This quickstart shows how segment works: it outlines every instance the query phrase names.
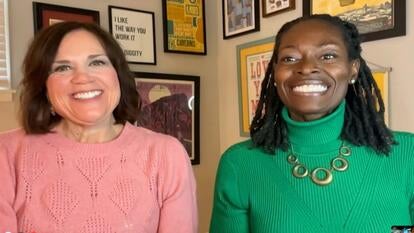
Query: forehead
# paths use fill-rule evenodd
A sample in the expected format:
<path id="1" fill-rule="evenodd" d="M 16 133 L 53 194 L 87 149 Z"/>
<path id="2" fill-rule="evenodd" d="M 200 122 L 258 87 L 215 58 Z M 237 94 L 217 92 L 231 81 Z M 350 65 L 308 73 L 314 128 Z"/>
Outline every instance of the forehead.
<path id="1" fill-rule="evenodd" d="M 64 54 L 69 54 L 90 53 L 104 53 L 105 51 L 96 35 L 90 32 L 83 29 L 79 29 L 70 32 L 65 35 L 62 39 L 58 48 L 57 56 Z"/>
<path id="2" fill-rule="evenodd" d="M 320 40 L 328 40 L 332 42 L 340 43 L 340 44 L 344 45 L 344 41 L 342 33 L 339 28 L 328 22 L 322 20 L 316 19 L 310 19 L 308 20 L 302 21 L 294 25 L 283 34 L 281 38 L 281 44 L 297 41 L 304 42 L 313 42 L 317 43 L 319 39 Z"/>

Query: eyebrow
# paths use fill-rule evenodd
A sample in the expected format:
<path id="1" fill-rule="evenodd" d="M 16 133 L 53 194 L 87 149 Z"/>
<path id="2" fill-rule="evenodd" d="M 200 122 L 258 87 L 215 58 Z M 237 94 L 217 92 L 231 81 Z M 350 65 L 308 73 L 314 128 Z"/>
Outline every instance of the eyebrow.
<path id="1" fill-rule="evenodd" d="M 89 55 L 87 59 L 90 60 L 95 58 L 103 56 L 106 57 L 108 56 L 105 54 L 92 54 L 90 55 Z M 56 63 L 61 64 L 70 63 L 70 60 L 66 60 L 64 59 L 62 60 L 57 60 L 52 63 L 52 64 Z"/>

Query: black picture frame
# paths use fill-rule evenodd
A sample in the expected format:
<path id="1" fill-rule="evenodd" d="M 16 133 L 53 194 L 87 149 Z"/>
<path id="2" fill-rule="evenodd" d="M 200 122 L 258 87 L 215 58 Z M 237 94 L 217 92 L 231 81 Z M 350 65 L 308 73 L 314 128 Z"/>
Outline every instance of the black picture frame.
<path id="1" fill-rule="evenodd" d="M 108 7 L 109 23 L 109 31 L 118 42 L 123 50 L 128 63 L 137 64 L 156 65 L 156 48 L 155 25 L 154 12 L 109 5 Z"/>
<path id="2" fill-rule="evenodd" d="M 100 23 L 100 18 L 99 11 L 65 6 L 50 4 L 38 2 L 32 2 L 33 9 L 34 25 L 34 29 L 35 33 L 44 28 L 45 27 L 49 26 L 54 23 L 61 21 L 74 21 L 95 23 L 99 25 Z"/>
<path id="3" fill-rule="evenodd" d="M 232 0 L 222 0 L 222 11 L 223 33 L 223 39 L 228 39 L 243 35 L 254 32 L 260 31 L 260 0 L 247 0 L 247 5 L 242 5 L 241 2 L 236 6 L 233 5 Z"/>
<path id="4" fill-rule="evenodd" d="M 392 21 L 394 25 L 386 25 L 392 23 L 388 23 L 384 25 L 384 30 L 379 30 L 368 32 L 370 31 L 364 32 L 365 29 L 361 30 L 362 26 L 359 25 L 360 20 L 349 20 L 350 16 L 346 17 L 339 15 L 338 16 L 355 24 L 360 32 L 362 42 L 371 41 L 389 38 L 406 35 L 406 0 L 391 0 L 391 14 L 388 16 L 392 18 L 387 20 L 384 15 L 384 17 L 372 19 L 373 20 L 378 20 L 378 22 L 372 22 L 378 24 L 383 22 L 387 22 Z M 306 16 L 313 14 L 312 9 L 313 9 L 312 0 L 303 0 L 303 15 Z M 331 12 L 321 10 L 317 13 L 324 13 L 331 14 Z M 354 1 L 346 1 L 348 5 L 352 5 Z M 384 7 L 387 7 L 386 3 L 384 3 Z M 369 28 L 366 25 L 365 28 Z M 361 9 L 360 7 L 356 10 Z"/>
<path id="5" fill-rule="evenodd" d="M 137 120 L 137 125 L 161 133 L 170 135 L 176 138 L 182 143 L 188 154 L 193 165 L 200 164 L 200 138 L 199 134 L 200 128 L 200 77 L 198 76 L 172 74 L 139 72 L 134 72 L 138 92 L 142 101 L 141 111 Z"/>
<path id="6" fill-rule="evenodd" d="M 164 43 L 164 52 L 171 53 L 198 55 L 207 55 L 206 25 L 205 14 L 205 0 L 178 1 L 166 0 L 162 0 L 163 37 Z"/>

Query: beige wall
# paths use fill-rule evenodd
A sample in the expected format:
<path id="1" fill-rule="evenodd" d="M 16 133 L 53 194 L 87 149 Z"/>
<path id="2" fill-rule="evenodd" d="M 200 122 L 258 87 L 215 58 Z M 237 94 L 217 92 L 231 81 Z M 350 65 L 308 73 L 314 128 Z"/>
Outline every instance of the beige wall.
<path id="1" fill-rule="evenodd" d="M 302 1 L 296 0 L 296 10 L 267 18 L 261 18 L 261 31 L 227 40 L 222 40 L 222 31 L 221 0 L 206 0 L 207 34 L 207 56 L 198 56 L 167 53 L 163 53 L 161 0 L 149 0 L 145 1 L 125 0 L 42 0 L 42 2 L 89 9 L 99 10 L 101 23 L 104 28 L 108 28 L 108 14 L 107 5 L 112 5 L 144 10 L 155 12 L 156 41 L 157 53 L 157 65 L 131 65 L 131 70 L 138 71 L 197 75 L 201 77 L 201 126 L 200 130 L 201 144 L 201 165 L 193 166 L 197 178 L 200 219 L 200 233 L 207 233 L 211 210 L 212 196 L 215 173 L 220 154 L 231 144 L 246 139 L 239 136 L 239 116 L 237 80 L 236 46 L 245 43 L 274 35 L 283 23 L 302 15 Z M 414 132 L 414 105 L 412 101 L 413 95 L 411 90 L 414 85 L 414 72 L 410 67 L 412 59 L 410 52 L 414 51 L 414 37 L 412 29 L 414 18 L 414 5 L 411 1 L 407 1 L 407 36 L 363 43 L 364 55 L 369 61 L 386 66 L 392 67 L 390 86 L 391 104 L 391 128 L 398 130 L 404 130 Z M 33 35 L 32 1 L 28 0 L 9 0 L 12 74 L 13 78 L 13 87 L 16 88 L 21 78 L 20 66 L 29 40 Z M 15 115 L 17 103 L 15 101 L 10 103 L 0 101 L 0 131 L 13 128 L 18 126 Z"/>

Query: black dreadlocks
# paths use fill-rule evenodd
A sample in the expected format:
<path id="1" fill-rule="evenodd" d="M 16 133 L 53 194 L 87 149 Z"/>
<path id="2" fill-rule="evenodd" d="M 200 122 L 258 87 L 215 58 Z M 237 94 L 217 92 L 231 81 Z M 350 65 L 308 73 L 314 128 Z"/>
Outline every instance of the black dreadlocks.
<path id="1" fill-rule="evenodd" d="M 352 60 L 358 59 L 360 62 L 360 67 L 356 81 L 352 88 L 348 89 L 345 99 L 346 99 L 345 122 L 341 134 L 341 138 L 350 142 L 356 145 L 361 145 L 370 147 L 378 153 L 388 155 L 391 149 L 391 145 L 396 143 L 391 132 L 384 123 L 384 104 L 378 87 L 372 76 L 371 71 L 364 60 L 361 56 L 360 38 L 356 26 L 339 18 L 325 14 L 321 14 L 298 18 L 283 25 L 277 34 L 275 40 L 275 47 L 261 86 L 261 90 L 259 102 L 250 129 L 250 135 L 255 146 L 262 147 L 267 153 L 274 153 L 276 148 L 287 149 L 289 145 L 287 135 L 286 124 L 281 116 L 281 111 L 284 105 L 281 101 L 274 85 L 274 76 L 273 65 L 278 61 L 278 48 L 284 34 L 295 25 L 301 22 L 309 20 L 321 20 L 335 26 L 342 34 L 346 46 L 349 59 Z"/>

